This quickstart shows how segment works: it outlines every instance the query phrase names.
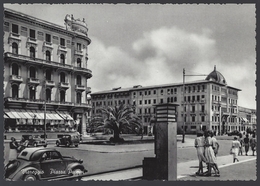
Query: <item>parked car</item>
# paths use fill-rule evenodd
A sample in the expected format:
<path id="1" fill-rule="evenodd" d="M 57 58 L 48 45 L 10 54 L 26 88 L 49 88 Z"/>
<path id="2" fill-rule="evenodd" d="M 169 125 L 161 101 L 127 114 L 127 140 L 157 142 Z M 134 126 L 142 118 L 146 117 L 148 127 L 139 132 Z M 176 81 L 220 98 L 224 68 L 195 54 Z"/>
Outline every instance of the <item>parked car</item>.
<path id="1" fill-rule="evenodd" d="M 23 135 L 21 136 L 25 139 L 23 140 L 27 140 L 28 142 L 27 146 L 29 147 L 30 146 L 36 147 L 38 146 L 42 146 L 47 147 L 47 141 L 40 137 L 42 136 L 39 135 Z"/>
<path id="2" fill-rule="evenodd" d="M 5 173 L 5 179 L 9 181 L 28 181 L 45 180 L 49 180 L 62 177 L 69 177 L 77 175 L 82 175 L 87 171 L 82 164 L 84 160 L 78 160 L 73 157 L 62 156 L 59 151 L 53 148 L 46 148 L 39 147 L 35 148 L 27 148 L 21 152 L 18 156 L 16 160 L 11 161 L 4 167 Z"/>
<path id="3" fill-rule="evenodd" d="M 229 135 L 227 136 L 233 136 L 234 135 L 239 136 L 241 133 L 239 131 L 236 130 L 234 131 L 226 133 Z"/>
<path id="4" fill-rule="evenodd" d="M 76 134 L 66 134 L 62 135 L 58 135 L 58 139 L 59 138 L 56 142 L 56 146 L 64 145 L 68 147 L 72 145 L 76 146 L 74 147 L 78 147 L 78 146 L 80 142 L 80 136 Z"/>

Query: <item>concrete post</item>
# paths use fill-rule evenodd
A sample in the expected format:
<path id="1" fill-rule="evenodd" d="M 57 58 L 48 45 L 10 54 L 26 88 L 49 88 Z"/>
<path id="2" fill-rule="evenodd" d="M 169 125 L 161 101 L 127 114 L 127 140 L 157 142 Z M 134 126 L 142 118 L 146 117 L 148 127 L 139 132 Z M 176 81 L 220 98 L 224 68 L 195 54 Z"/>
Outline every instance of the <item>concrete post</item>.
<path id="1" fill-rule="evenodd" d="M 143 164 L 143 178 L 150 180 L 155 179 L 172 181 L 177 180 L 177 131 L 176 108 L 179 104 L 172 104 L 166 103 L 168 104 L 163 104 L 155 105 L 156 109 L 155 137 L 155 151 L 156 157 L 152 159 L 153 158 L 145 158 Z M 147 169 L 154 169 L 152 171 Z"/>

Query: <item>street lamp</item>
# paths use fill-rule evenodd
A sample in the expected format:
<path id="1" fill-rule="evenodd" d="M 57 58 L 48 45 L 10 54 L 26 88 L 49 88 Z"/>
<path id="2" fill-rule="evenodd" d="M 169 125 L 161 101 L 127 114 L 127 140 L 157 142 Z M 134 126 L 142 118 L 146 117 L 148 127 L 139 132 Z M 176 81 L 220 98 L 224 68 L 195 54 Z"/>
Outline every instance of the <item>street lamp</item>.
<path id="1" fill-rule="evenodd" d="M 46 140 L 46 78 L 45 76 L 44 87 L 44 96 L 45 94 L 44 99 L 44 140 Z"/>
<path id="2" fill-rule="evenodd" d="M 185 84 L 185 76 L 208 76 L 204 74 L 200 75 L 189 75 L 185 74 L 185 68 L 183 68 L 183 96 L 182 94 L 183 98 L 183 130 L 182 139 L 182 143 L 186 142 L 185 141 L 185 125 L 184 116 L 185 118 L 184 109 L 185 103 L 184 102 L 184 98 Z"/>

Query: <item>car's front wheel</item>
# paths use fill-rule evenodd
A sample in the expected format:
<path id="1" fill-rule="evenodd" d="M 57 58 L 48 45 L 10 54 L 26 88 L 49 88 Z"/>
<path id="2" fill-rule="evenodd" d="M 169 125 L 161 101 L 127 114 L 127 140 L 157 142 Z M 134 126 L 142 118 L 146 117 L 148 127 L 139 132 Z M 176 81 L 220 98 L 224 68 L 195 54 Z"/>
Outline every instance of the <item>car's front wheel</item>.
<path id="1" fill-rule="evenodd" d="M 35 175 L 31 174 L 28 174 L 24 176 L 23 181 L 36 181 L 37 179 Z"/>
<path id="2" fill-rule="evenodd" d="M 84 170 L 83 170 L 79 168 L 76 168 L 72 169 L 72 175 L 75 176 L 79 176 L 83 174 L 84 174 Z M 77 178 L 73 181 L 78 181 L 82 178 Z"/>

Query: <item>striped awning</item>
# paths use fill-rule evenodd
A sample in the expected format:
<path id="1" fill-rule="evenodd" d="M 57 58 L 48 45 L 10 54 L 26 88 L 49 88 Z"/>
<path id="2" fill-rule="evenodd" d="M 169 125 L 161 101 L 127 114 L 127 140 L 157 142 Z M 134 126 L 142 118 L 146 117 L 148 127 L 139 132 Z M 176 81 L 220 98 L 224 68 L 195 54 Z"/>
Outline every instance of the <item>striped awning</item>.
<path id="1" fill-rule="evenodd" d="M 75 120 L 69 115 L 70 114 L 64 111 L 57 111 L 58 114 L 65 120 Z"/>

